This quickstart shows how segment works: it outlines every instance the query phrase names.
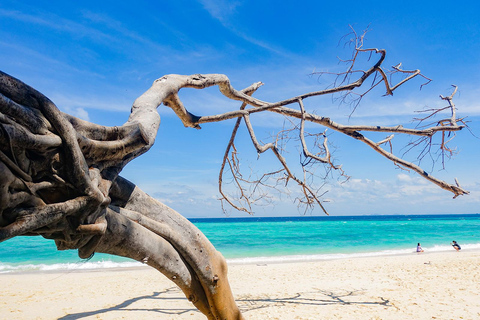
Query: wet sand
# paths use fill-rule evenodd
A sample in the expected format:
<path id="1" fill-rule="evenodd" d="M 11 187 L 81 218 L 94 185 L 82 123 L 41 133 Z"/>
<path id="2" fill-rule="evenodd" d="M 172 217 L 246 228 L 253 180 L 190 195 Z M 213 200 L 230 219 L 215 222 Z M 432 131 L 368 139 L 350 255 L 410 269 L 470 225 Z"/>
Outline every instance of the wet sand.
<path id="1" fill-rule="evenodd" d="M 238 304 L 247 319 L 441 319 L 480 319 L 480 251 L 446 252 L 334 260 L 313 262 L 229 266 L 229 279 Z M 92 271 L 54 272 L 43 272 L 0 274 L 0 319 L 205 319 L 170 281 L 153 269 L 144 267 L 132 269 L 107 269 Z"/>

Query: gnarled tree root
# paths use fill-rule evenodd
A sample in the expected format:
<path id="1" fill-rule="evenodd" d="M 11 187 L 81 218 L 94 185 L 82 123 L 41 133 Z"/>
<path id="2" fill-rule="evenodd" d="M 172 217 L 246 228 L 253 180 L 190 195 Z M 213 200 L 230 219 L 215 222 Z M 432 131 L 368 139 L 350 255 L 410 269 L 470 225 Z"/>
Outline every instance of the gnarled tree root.
<path id="1" fill-rule="evenodd" d="M 112 191 L 112 204 L 107 211 L 106 217 L 108 224 L 106 232 L 96 248 L 96 252 L 112 254 L 131 258 L 145 263 L 161 272 L 178 286 L 195 306 L 210 319 L 243 319 L 233 297 L 227 277 L 227 265 L 223 256 L 219 253 L 205 236 L 190 222 L 174 210 L 154 199 L 126 180 L 119 177 Z"/>

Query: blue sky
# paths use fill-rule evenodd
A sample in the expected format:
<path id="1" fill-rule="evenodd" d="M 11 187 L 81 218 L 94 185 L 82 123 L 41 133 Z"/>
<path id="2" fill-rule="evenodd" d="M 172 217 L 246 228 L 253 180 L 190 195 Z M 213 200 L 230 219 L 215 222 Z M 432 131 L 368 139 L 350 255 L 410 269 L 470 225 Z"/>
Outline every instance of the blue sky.
<path id="1" fill-rule="evenodd" d="M 239 90 L 259 80 L 265 83 L 254 96 L 267 101 L 277 101 L 303 93 L 325 88 L 330 80 L 309 75 L 315 70 L 335 72 L 341 70 L 337 57 L 348 57 L 349 52 L 340 40 L 353 27 L 360 32 L 369 26 L 365 46 L 387 49 L 386 67 L 402 62 L 406 69 L 419 69 L 433 81 L 420 91 L 421 80 L 415 80 L 398 90 L 393 97 L 382 97 L 383 92 L 373 91 L 349 120 L 350 108 L 325 99 L 312 99 L 307 106 L 308 110 L 346 124 L 408 125 L 416 109 L 444 106 L 438 95 L 450 95 L 452 83 L 460 87 L 455 102 L 461 116 L 468 115 L 473 133 L 480 137 L 480 86 L 480 23 L 478 17 L 480 6 L 475 0 L 453 3 L 445 1 L 402 2 L 316 1 L 291 2 L 265 1 L 138 1 L 132 2 L 94 1 L 5 1 L 0 2 L 0 69 L 36 88 L 54 101 L 61 110 L 102 125 L 120 125 L 126 122 L 132 102 L 151 86 L 154 80 L 166 74 L 224 73 Z M 459 153 L 442 168 L 424 161 L 425 169 L 450 183 L 456 177 L 471 194 L 453 200 L 451 195 L 413 174 L 396 169 L 394 165 L 351 139 L 332 134 L 337 160 L 351 177 L 349 183 L 340 185 L 335 178 L 329 181 L 326 207 L 331 215 L 373 214 L 478 213 L 480 204 L 479 139 L 465 131 L 455 139 Z M 150 151 L 128 165 L 121 174 L 146 191 L 188 217 L 223 217 L 217 189 L 218 171 L 233 122 L 205 124 L 202 130 L 186 129 L 169 109 L 161 105 L 159 109 L 162 120 L 156 143 Z M 180 93 L 184 103 L 193 113 L 207 115 L 238 108 L 238 104 L 221 97 L 214 88 L 202 91 L 191 90 Z M 255 214 L 259 216 L 301 215 L 287 197 L 276 197 L 272 206 L 255 208 Z M 267 155 L 257 160 L 246 135 L 238 143 L 245 164 L 265 168 L 272 159 Z M 262 114 L 255 122 L 260 134 L 267 137 L 281 121 Z M 231 216 L 247 215 L 230 211 Z M 322 215 L 320 209 L 311 214 Z"/>

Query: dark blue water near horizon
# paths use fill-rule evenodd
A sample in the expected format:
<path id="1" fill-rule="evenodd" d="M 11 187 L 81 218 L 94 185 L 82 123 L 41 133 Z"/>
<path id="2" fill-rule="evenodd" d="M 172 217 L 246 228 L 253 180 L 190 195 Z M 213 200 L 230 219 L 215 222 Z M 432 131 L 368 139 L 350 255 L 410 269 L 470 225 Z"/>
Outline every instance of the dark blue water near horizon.
<path id="1" fill-rule="evenodd" d="M 207 218 L 190 219 L 208 238 L 212 243 L 227 259 L 231 263 L 263 263 L 293 261 L 304 261 L 363 256 L 372 256 L 413 253 L 417 243 L 421 243 L 426 252 L 445 251 L 453 250 L 449 243 L 455 239 L 461 244 L 463 250 L 480 250 L 480 214 L 452 214 L 448 215 L 379 215 L 357 216 L 303 216 L 281 217 Z M 109 255 L 97 254 L 89 261 L 79 259 L 75 250 L 57 251 L 53 241 L 37 237 L 17 237 L 0 243 L 0 273 L 20 271 L 105 268 L 138 265 L 130 260 Z"/>
<path id="2" fill-rule="evenodd" d="M 412 220 L 410 219 L 421 220 L 442 220 L 455 218 L 456 219 L 468 218 L 466 219 L 475 218 L 480 219 L 480 213 L 476 213 L 474 214 L 430 214 L 426 215 L 422 214 L 410 215 L 358 215 L 332 216 L 333 215 L 312 216 L 307 215 L 297 216 L 264 217 L 251 216 L 245 217 L 204 218 L 189 218 L 188 220 L 195 224 L 195 223 L 208 222 L 250 222 L 254 221 L 259 222 L 305 221 L 398 221 L 403 219 Z"/>

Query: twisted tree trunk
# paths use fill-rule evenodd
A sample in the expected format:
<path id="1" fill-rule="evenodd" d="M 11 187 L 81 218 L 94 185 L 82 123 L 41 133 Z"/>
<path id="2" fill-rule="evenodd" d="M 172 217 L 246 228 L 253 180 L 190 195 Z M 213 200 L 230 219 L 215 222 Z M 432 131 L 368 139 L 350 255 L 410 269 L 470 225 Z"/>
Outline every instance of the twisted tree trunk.
<path id="1" fill-rule="evenodd" d="M 191 302 L 210 319 L 243 319 L 234 299 L 227 278 L 227 266 L 224 258 L 195 226 L 175 211 L 147 195 L 133 184 L 118 175 L 128 162 L 145 152 L 153 145 L 160 121 L 156 108 L 168 97 L 172 89 L 178 90 L 177 84 L 159 87 L 158 82 L 135 102 L 128 122 L 120 127 L 104 127 L 89 123 L 60 112 L 48 98 L 19 80 L 0 71 L 0 242 L 19 235 L 38 235 L 55 240 L 58 250 L 77 249 L 80 258 L 87 258 L 96 252 L 101 252 L 131 258 L 149 265 L 161 272 L 179 286 Z"/>
<path id="2" fill-rule="evenodd" d="M 323 209 L 320 190 L 311 186 L 315 170 L 309 170 L 312 165 L 321 164 L 344 175 L 342 166 L 334 164 L 328 148 L 326 128 L 363 143 L 400 168 L 413 171 L 456 197 L 467 193 L 456 180 L 454 185 L 438 179 L 417 165 L 394 154 L 392 148 L 394 133 L 419 137 L 413 146 L 424 144 L 420 158 L 432 148 L 434 135 L 440 135 L 439 147 L 442 154 L 453 153 L 448 144 L 455 134 L 466 126 L 464 118 L 457 118 L 455 105 L 452 100 L 456 90 L 448 97 L 440 97 L 450 104 L 444 108 L 431 110 L 423 120 L 430 119 L 444 111 L 450 111 L 450 116 L 423 128 L 342 125 L 326 117 L 307 112 L 303 102 L 310 97 L 333 94 L 356 95 L 360 99 L 373 88 L 383 83 L 388 95 L 409 80 L 421 75 L 419 70 L 401 70 L 401 63 L 392 68 L 404 78 L 393 86 L 382 66 L 387 52 L 375 48 L 363 49 L 363 37 L 356 37 L 356 46 L 347 71 L 340 74 L 340 85 L 273 103 L 264 102 L 251 96 L 263 83 L 256 83 L 242 90 L 235 90 L 226 76 L 219 74 L 189 75 L 168 75 L 156 80 L 150 88 L 134 102 L 128 121 L 121 127 L 106 127 L 93 124 L 60 112 L 48 98 L 19 80 L 0 72 L 0 242 L 19 235 L 38 235 L 55 240 L 58 249 L 78 249 L 80 258 L 88 258 L 97 251 L 131 258 L 146 263 L 160 271 L 180 287 L 191 302 L 210 319 L 239 319 L 243 318 L 233 298 L 227 278 L 227 267 L 224 259 L 200 231 L 178 213 L 152 198 L 119 175 L 125 165 L 150 149 L 154 142 L 161 121 L 156 108 L 162 104 L 173 109 L 186 127 L 199 128 L 201 124 L 237 118 L 222 164 L 219 180 L 221 199 L 240 211 L 251 212 L 251 198 L 243 185 L 251 184 L 254 192 L 265 186 L 275 190 L 279 184 L 287 186 L 290 181 L 300 187 L 300 196 L 295 200 L 309 207 L 317 205 Z M 300 161 L 302 177 L 296 176 L 279 149 L 279 138 L 271 143 L 261 144 L 256 136 L 249 117 L 263 111 L 276 113 L 300 121 L 294 128 L 278 135 L 289 141 L 288 133 L 298 131 L 301 152 Z M 234 142 L 242 118 L 258 154 L 271 150 L 281 168 L 265 174 L 259 179 L 248 180 L 239 171 Z M 187 111 L 177 93 L 183 88 L 201 89 L 216 85 L 225 97 L 242 102 L 240 109 L 209 116 L 196 116 Z M 222 190 L 222 176 L 227 163 L 240 195 L 236 200 L 231 198 Z M 316 152 L 309 151 L 306 140 L 305 121 L 324 127 L 323 133 L 309 133 L 309 137 L 316 137 Z M 360 53 L 379 56 L 377 60 L 368 70 L 355 70 L 354 65 Z M 372 132 L 392 133 L 389 137 L 377 142 L 366 136 Z M 373 77 L 372 84 L 361 94 L 353 92 Z M 235 204 L 235 200 L 244 201 L 246 206 Z M 299 109 L 288 108 L 287 105 L 298 105 Z M 277 181 L 269 186 L 270 179 Z"/>

